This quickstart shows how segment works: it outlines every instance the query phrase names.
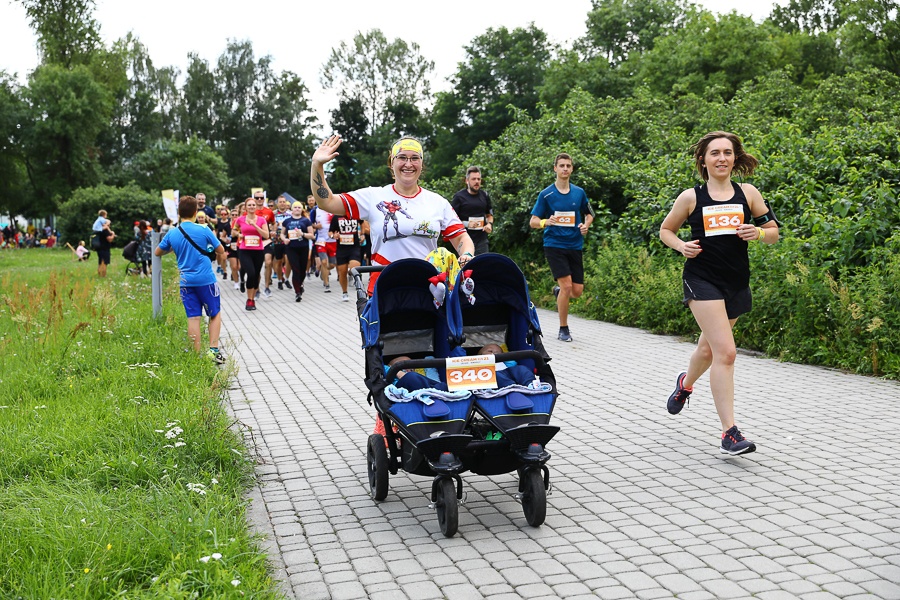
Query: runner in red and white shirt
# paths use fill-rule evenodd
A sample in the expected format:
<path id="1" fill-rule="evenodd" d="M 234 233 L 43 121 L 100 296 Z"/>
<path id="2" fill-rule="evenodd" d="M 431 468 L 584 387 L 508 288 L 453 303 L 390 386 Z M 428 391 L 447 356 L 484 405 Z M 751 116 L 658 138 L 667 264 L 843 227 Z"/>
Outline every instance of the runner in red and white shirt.
<path id="1" fill-rule="evenodd" d="M 311 187 L 321 208 L 340 216 L 370 221 L 373 263 L 385 265 L 403 258 L 424 258 L 437 248 L 440 238 L 451 243 L 459 255 L 460 264 L 464 265 L 474 255 L 474 245 L 460 220 L 446 199 L 419 186 L 423 163 L 423 148 L 414 138 L 404 137 L 392 146 L 389 158 L 394 184 L 379 188 L 372 187 L 334 196 L 324 178 L 324 165 L 336 157 L 342 139 L 335 135 L 324 141 L 312 156 Z M 375 276 L 369 282 L 369 293 L 373 292 Z"/>

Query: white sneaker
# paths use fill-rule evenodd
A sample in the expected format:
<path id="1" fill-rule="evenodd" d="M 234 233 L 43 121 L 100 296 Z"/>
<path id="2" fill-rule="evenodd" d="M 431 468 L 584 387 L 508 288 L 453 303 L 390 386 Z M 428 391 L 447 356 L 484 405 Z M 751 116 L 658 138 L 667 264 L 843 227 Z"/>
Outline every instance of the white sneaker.
<path id="1" fill-rule="evenodd" d="M 349 296 L 347 292 L 344 292 L 343 291 L 341 300 L 344 302 L 348 302 L 349 300 Z"/>
<path id="2" fill-rule="evenodd" d="M 240 288 L 240 284 L 237 282 L 236 282 L 233 284 L 234 290 L 239 290 Z"/>
<path id="3" fill-rule="evenodd" d="M 265 288 L 263 294 L 266 297 L 264 298 L 269 298 L 273 295 L 269 287 Z"/>

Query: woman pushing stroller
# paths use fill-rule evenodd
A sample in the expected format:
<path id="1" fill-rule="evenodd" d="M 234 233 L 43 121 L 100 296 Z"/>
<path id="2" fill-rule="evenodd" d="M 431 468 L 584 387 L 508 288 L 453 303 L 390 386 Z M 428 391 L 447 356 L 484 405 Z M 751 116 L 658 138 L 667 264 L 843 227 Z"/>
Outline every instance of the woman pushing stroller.
<path id="1" fill-rule="evenodd" d="M 334 195 L 324 178 L 324 165 L 336 157 L 342 141 L 339 136 L 333 135 L 322 143 L 313 155 L 310 182 L 319 207 L 335 215 L 369 221 L 372 241 L 372 264 L 385 265 L 403 258 L 423 259 L 437 248 L 440 239 L 449 242 L 459 255 L 459 263 L 463 265 L 474 256 L 474 245 L 464 226 L 447 200 L 435 193 L 422 188 L 419 184 L 424 165 L 422 144 L 412 137 L 402 137 L 391 147 L 388 163 L 394 183 L 383 187 L 369 187 L 350 192 Z M 368 284 L 371 296 L 377 274 L 373 273 Z"/>

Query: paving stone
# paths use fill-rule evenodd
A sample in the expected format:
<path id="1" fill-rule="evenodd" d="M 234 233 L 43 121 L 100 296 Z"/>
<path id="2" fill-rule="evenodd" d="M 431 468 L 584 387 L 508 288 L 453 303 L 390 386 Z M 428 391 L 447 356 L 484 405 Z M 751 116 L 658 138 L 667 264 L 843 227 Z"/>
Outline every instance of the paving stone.
<path id="1" fill-rule="evenodd" d="M 748 457 L 722 458 L 717 451 L 717 421 L 706 375 L 698 381 L 689 414 L 673 418 L 663 408 L 674 375 L 688 362 L 693 343 L 571 316 L 576 341 L 568 345 L 549 337 L 545 340 L 561 395 L 552 419 L 563 429 L 548 446 L 554 490 L 542 528 L 525 526 L 520 506 L 510 498 L 516 487 L 514 473 L 488 477 L 462 474 L 469 503 L 460 507 L 460 533 L 444 539 L 428 502 L 430 479 L 401 472 L 391 476 L 388 500 L 376 504 L 368 496 L 364 447 L 374 419 L 362 380 L 363 362 L 354 309 L 310 282 L 301 307 L 286 292 L 260 302 L 257 313 L 245 313 L 240 293 L 222 290 L 223 342 L 240 369 L 226 391 L 232 416 L 253 429 L 242 430 L 260 462 L 248 512 L 254 530 L 269 539 L 262 545 L 288 598 L 489 598 L 493 599 L 581 597 L 699 600 L 751 596 L 766 600 L 785 598 L 900 598 L 900 457 L 874 452 L 870 440 L 871 414 L 887 429 L 898 430 L 900 383 L 741 355 L 735 374 L 736 387 L 754 395 L 753 404 L 740 403 L 741 417 L 760 449 Z M 316 351 L 303 335 L 274 339 L 254 334 L 262 324 L 291 321 L 301 330 L 319 328 L 324 320 L 329 326 L 330 351 L 315 361 L 295 360 Z M 665 456 L 649 450 L 641 443 L 647 431 L 663 431 L 672 444 Z M 839 388 L 844 399 L 822 420 L 819 399 Z M 817 415 L 828 436 L 805 428 L 799 416 Z M 598 405 L 596 390 L 616 389 Z M 552 325 L 557 315 L 540 310 L 541 320 Z M 778 382 L 760 396 L 759 381 Z"/>

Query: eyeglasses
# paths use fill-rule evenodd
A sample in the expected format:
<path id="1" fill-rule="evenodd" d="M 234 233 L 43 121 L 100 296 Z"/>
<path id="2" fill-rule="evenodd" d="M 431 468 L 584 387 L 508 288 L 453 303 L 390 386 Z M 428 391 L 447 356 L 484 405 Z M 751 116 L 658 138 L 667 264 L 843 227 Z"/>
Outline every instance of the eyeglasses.
<path id="1" fill-rule="evenodd" d="M 421 162 L 422 158 L 418 155 L 408 156 L 402 155 L 398 155 L 394 157 L 394 159 L 403 163 L 417 164 Z"/>

